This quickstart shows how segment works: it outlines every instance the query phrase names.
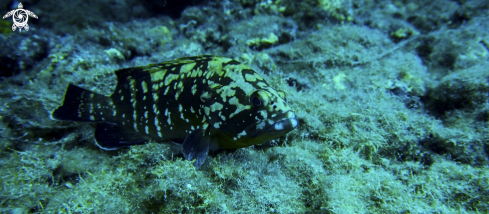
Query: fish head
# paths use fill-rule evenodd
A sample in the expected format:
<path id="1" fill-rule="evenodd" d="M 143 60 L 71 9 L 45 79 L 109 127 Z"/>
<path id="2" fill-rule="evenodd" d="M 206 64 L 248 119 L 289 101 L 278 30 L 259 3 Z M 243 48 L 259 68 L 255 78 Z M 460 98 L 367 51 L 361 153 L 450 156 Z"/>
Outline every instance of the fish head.
<path id="1" fill-rule="evenodd" d="M 277 138 L 286 134 L 296 128 L 298 124 L 295 114 L 287 102 L 285 92 L 275 90 L 267 85 L 261 83 L 261 86 L 247 87 L 238 87 L 231 85 L 224 86 L 220 85 L 216 87 L 214 98 L 209 98 L 206 106 L 209 106 L 205 112 L 208 122 L 213 134 L 212 138 L 217 141 L 220 149 L 235 149 L 263 143 Z"/>

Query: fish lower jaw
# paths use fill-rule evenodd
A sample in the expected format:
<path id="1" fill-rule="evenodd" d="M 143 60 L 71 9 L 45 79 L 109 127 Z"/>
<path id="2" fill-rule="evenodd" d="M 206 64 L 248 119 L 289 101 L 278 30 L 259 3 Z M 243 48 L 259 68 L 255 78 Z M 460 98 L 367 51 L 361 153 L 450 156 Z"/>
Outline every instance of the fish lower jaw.
<path id="1" fill-rule="evenodd" d="M 288 118 L 280 120 L 261 130 L 256 132 L 253 137 L 257 137 L 265 135 L 269 136 L 273 138 L 279 137 L 291 131 L 297 127 L 298 125 L 298 120 L 294 117 L 292 118 Z"/>
<path id="2" fill-rule="evenodd" d="M 273 130 L 277 131 L 286 130 L 287 132 L 292 130 L 298 126 L 298 119 L 297 121 L 295 114 L 291 111 L 289 111 L 285 113 L 285 119 L 280 120 L 271 125 L 268 129 L 267 127 L 268 130 Z"/>
<path id="3" fill-rule="evenodd" d="M 287 130 L 292 130 L 298 126 L 298 120 L 295 118 L 289 118 L 276 122 L 272 127 L 271 125 L 269 129 L 272 129 L 276 131 Z"/>

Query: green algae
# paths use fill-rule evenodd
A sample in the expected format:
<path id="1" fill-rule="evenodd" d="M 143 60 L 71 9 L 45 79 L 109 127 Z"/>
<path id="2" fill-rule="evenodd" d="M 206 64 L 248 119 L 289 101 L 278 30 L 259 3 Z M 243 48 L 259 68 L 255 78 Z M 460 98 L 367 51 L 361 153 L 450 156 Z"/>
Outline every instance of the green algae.
<path id="1" fill-rule="evenodd" d="M 316 8 L 316 13 L 299 14 L 312 5 L 328 1 L 305 1 L 295 11 L 281 8 L 298 1 L 233 1 L 188 8 L 179 20 L 165 17 L 135 19 L 122 18 L 116 22 L 99 22 L 91 27 L 76 29 L 77 35 L 68 32 L 93 20 L 80 20 L 76 25 L 59 23 L 54 31 L 44 22 L 40 11 L 36 30 L 0 38 L 5 46 L 0 54 L 16 66 L 20 74 L 2 80 L 0 96 L 2 104 L 0 111 L 1 211 L 7 213 L 246 213 L 414 213 L 487 212 L 489 175 L 488 164 L 487 95 L 487 31 L 475 30 L 489 22 L 480 15 L 487 13 L 487 7 L 478 6 L 469 1 L 460 7 L 465 24 L 456 24 L 461 16 L 449 16 L 458 8 L 453 2 L 437 1 L 424 5 L 419 1 L 407 3 L 389 1 L 384 8 L 369 1 L 335 4 L 332 9 Z M 145 64 L 197 54 L 214 54 L 232 57 L 249 65 L 263 75 L 272 86 L 285 92 L 300 121 L 299 128 L 288 135 L 267 144 L 233 151 L 221 151 L 210 155 L 200 171 L 180 155 L 178 146 L 155 142 L 118 151 L 102 151 L 93 144 L 93 126 L 80 123 L 57 122 L 49 119 L 49 112 L 57 106 L 67 83 L 72 82 L 108 95 L 115 83 L 112 71 L 119 68 Z M 343 22 L 332 11 L 352 15 Z M 398 29 L 412 29 L 412 36 L 403 36 Z M 55 35 L 66 25 L 67 35 Z M 447 27 L 439 24 L 449 19 L 454 23 Z M 273 42 L 261 42 L 275 34 Z M 82 16 L 73 16 L 70 22 L 76 22 Z M 69 6 L 50 17 L 65 13 Z M 261 41 L 249 46 L 245 41 L 254 41 Z M 422 16 L 429 12 L 433 21 Z M 95 13 L 108 4 L 102 3 Z M 365 15 L 368 10 L 374 15 Z"/>

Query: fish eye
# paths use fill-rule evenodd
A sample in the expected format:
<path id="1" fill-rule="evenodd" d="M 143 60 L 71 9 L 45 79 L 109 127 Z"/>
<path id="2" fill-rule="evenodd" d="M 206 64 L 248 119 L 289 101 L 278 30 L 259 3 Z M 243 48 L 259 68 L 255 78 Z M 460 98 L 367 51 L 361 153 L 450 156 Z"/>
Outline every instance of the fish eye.
<path id="1" fill-rule="evenodd" d="M 261 99 L 260 101 L 259 97 L 255 96 L 252 98 L 252 105 L 255 107 L 259 107 L 261 104 Z"/>
<path id="2" fill-rule="evenodd" d="M 262 91 L 255 91 L 250 97 L 250 102 L 253 108 L 255 109 L 259 109 L 268 104 L 268 95 L 266 92 Z"/>

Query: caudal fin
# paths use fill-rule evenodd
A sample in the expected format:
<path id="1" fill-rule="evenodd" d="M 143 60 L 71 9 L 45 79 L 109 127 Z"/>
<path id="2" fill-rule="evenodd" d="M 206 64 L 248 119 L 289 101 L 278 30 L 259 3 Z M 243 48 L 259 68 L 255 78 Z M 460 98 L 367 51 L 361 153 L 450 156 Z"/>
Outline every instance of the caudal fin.
<path id="1" fill-rule="evenodd" d="M 55 120 L 83 121 L 110 121 L 114 118 L 113 113 L 114 109 L 110 98 L 106 96 L 95 93 L 72 84 L 69 84 L 65 92 L 64 99 L 61 106 L 60 106 L 53 111 L 50 117 Z"/>

